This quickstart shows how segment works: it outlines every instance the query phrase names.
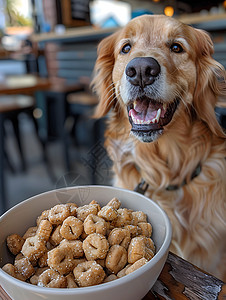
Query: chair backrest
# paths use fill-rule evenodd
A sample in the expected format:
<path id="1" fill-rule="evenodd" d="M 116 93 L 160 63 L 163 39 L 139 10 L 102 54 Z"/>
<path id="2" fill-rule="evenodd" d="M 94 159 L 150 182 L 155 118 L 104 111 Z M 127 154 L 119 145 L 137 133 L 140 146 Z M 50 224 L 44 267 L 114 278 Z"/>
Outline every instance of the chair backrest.
<path id="1" fill-rule="evenodd" d="M 27 72 L 27 68 L 25 62 L 21 60 L 7 59 L 1 59 L 0 62 L 0 74 L 4 76 L 5 75 L 17 75 L 26 74 Z"/>
<path id="2" fill-rule="evenodd" d="M 45 50 L 45 56 L 46 68 L 40 68 L 40 76 L 45 75 L 45 71 L 50 78 L 60 78 L 65 79 L 67 84 L 73 84 L 79 82 L 81 77 L 86 77 L 90 78 L 92 76 L 93 70 L 97 55 L 96 52 L 97 43 L 95 42 L 74 44 L 73 43 L 65 44 L 50 43 L 46 43 Z"/>

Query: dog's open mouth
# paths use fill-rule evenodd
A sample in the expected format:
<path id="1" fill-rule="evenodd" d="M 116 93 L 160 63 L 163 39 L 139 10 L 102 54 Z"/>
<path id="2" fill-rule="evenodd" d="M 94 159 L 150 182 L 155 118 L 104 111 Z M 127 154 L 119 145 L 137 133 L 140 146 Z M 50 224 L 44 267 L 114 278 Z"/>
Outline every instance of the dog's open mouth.
<path id="1" fill-rule="evenodd" d="M 168 104 L 157 101 L 146 97 L 141 98 L 137 99 L 128 105 L 127 110 L 128 110 L 129 120 L 132 126 L 131 131 L 148 133 L 149 132 L 159 130 L 161 129 L 171 121 L 179 102 L 179 99 L 176 99 Z"/>

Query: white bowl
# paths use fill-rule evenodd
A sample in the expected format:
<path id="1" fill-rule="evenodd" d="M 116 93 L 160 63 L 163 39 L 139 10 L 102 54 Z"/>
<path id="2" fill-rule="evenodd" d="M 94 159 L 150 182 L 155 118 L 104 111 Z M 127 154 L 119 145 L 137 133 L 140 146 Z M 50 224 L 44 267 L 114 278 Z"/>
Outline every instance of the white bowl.
<path id="1" fill-rule="evenodd" d="M 117 197 L 121 202 L 123 207 L 129 208 L 135 210 L 140 210 L 147 214 L 149 220 L 153 227 L 153 233 L 152 237 L 156 246 L 156 255 L 146 264 L 139 269 L 132 273 L 114 281 L 90 287 L 71 289 L 48 288 L 35 286 L 31 284 L 18 280 L 9 275 L 0 268 L 0 284 L 10 296 L 14 300 L 38 300 L 42 299 L 55 300 L 97 300 L 104 299 L 113 300 L 117 299 L 130 300 L 140 300 L 146 295 L 157 279 L 166 261 L 171 238 L 172 231 L 170 222 L 164 211 L 155 203 L 148 198 L 135 192 L 106 186 L 82 186 L 77 187 L 55 190 L 35 196 L 24 201 L 12 208 L 0 217 L 0 267 L 8 262 L 12 262 L 12 258 L 7 249 L 5 240 L 7 236 L 13 233 L 17 233 L 23 235 L 27 228 L 31 226 L 35 226 L 35 221 L 37 217 L 42 211 L 50 208 L 57 204 L 61 203 L 74 202 L 81 206 L 95 200 L 102 206 L 114 197 Z"/>

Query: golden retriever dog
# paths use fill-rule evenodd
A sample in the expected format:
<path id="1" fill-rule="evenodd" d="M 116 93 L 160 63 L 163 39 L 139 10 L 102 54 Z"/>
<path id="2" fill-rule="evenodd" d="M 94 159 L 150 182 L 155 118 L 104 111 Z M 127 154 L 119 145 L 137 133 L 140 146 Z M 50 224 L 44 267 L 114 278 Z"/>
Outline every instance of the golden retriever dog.
<path id="1" fill-rule="evenodd" d="M 207 33 L 184 24 L 175 19 L 160 15 L 143 15 L 132 20 L 123 28 L 100 42 L 95 69 L 95 76 L 92 83 L 95 91 L 99 97 L 99 102 L 94 115 L 99 118 L 108 115 L 105 146 L 112 160 L 115 177 L 114 185 L 133 190 L 142 179 L 149 185 L 146 194 L 163 208 L 171 220 L 173 231 L 171 250 L 177 254 L 208 272 L 222 279 L 226 272 L 226 144 L 226 135 L 216 119 L 214 109 L 217 101 L 226 99 L 226 84 L 224 68 L 212 58 L 213 44 Z"/>

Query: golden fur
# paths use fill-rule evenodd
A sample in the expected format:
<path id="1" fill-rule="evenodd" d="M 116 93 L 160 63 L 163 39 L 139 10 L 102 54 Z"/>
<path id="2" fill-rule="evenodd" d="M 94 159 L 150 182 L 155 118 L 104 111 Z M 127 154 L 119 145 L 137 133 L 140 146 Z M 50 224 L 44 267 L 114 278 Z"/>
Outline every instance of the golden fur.
<path id="1" fill-rule="evenodd" d="M 98 47 L 98 56 L 95 69 L 96 73 L 93 83 L 94 89 L 99 96 L 100 100 L 96 110 L 96 117 L 100 118 L 109 113 L 105 145 L 114 164 L 113 169 L 115 176 L 114 185 L 133 190 L 143 177 L 149 185 L 147 195 L 158 203 L 167 212 L 173 227 L 173 236 L 171 250 L 210 273 L 220 278 L 225 278 L 226 272 L 226 176 L 226 143 L 225 134 L 216 119 L 214 109 L 217 100 L 225 101 L 226 95 L 226 85 L 224 68 L 212 58 L 213 50 L 213 44 L 208 34 L 201 30 L 195 29 L 174 19 L 163 16 L 143 16 L 134 19 L 124 28 L 103 40 Z M 180 103 L 170 123 L 165 126 L 163 133 L 155 138 L 153 142 L 146 143 L 132 134 L 126 106 L 132 100 L 128 98 L 129 92 L 124 73 L 127 65 L 134 57 L 154 57 L 161 67 L 161 79 L 158 84 L 158 94 L 162 102 L 169 103 L 176 94 L 180 99 Z M 175 41 L 179 41 L 185 50 L 181 53 L 170 52 L 170 45 Z M 120 53 L 123 45 L 129 42 L 132 47 L 128 54 Z M 201 173 L 192 180 L 191 176 L 198 164 L 201 164 Z M 168 185 L 179 185 L 177 190 L 167 190 Z M 182 186 L 184 179 L 187 183 Z"/>

